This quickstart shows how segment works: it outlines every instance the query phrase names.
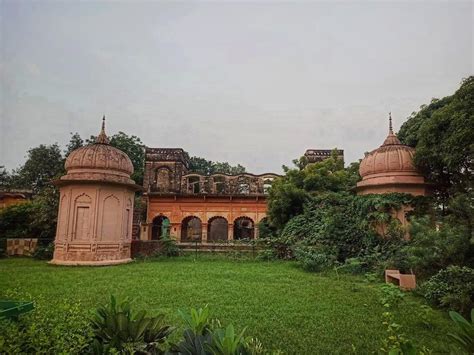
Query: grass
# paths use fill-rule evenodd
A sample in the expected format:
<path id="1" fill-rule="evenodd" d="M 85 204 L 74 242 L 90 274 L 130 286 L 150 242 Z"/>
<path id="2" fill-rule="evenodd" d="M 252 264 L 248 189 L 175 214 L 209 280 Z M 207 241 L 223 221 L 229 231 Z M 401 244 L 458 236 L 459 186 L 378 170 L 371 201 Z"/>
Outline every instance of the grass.
<path id="1" fill-rule="evenodd" d="M 168 322 L 183 326 L 176 310 L 209 305 L 213 316 L 219 318 L 224 325 L 231 323 L 238 329 L 247 328 L 246 334 L 258 337 L 268 349 L 279 349 L 288 354 L 346 354 L 355 352 L 361 354 L 377 352 L 387 335 L 382 322 L 382 314 L 385 310 L 379 302 L 379 284 L 366 282 L 362 276 L 306 273 L 290 262 L 271 261 L 233 260 L 228 258 L 200 255 L 196 261 L 192 256 L 134 262 L 130 264 L 110 267 L 62 267 L 49 265 L 45 262 L 22 258 L 0 259 L 0 299 L 5 291 L 14 289 L 28 293 L 34 298 L 42 295 L 51 308 L 57 299 L 81 301 L 86 313 L 107 300 L 110 294 L 134 297 L 136 309 L 147 309 L 153 314 L 164 313 Z M 394 312 L 396 322 L 402 325 L 402 332 L 418 346 L 425 345 L 436 353 L 448 353 L 446 346 L 450 322 L 444 313 L 435 310 L 430 314 L 431 330 L 422 324 L 418 313 L 422 304 L 420 299 L 409 295 Z"/>

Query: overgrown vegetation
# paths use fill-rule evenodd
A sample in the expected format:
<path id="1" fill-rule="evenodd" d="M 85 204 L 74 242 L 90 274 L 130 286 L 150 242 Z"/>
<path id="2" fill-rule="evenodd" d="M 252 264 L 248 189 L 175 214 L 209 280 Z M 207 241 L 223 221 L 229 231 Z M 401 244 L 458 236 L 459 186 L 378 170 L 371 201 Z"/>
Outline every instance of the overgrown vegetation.
<path id="1" fill-rule="evenodd" d="M 424 106 L 403 125 L 399 135 L 402 141 L 416 147 L 415 164 L 432 182 L 435 193 L 432 198 L 411 196 L 402 194 L 388 194 L 356 196 L 354 188 L 359 178 L 357 170 L 358 163 L 345 168 L 335 153 L 326 161 L 310 164 L 303 158 L 294 161 L 295 168 L 284 167 L 285 175 L 274 183 L 270 191 L 268 206 L 269 225 L 263 227 L 267 248 L 261 256 L 296 259 L 303 268 L 310 271 L 319 271 L 332 268 L 353 273 L 374 271 L 380 274 L 387 268 L 396 268 L 404 272 L 414 272 L 421 283 L 440 271 L 439 279 L 443 277 L 443 269 L 458 270 L 452 267 L 474 268 L 474 216 L 473 173 L 474 133 L 470 127 L 474 127 L 474 76 L 463 81 L 461 87 L 453 96 L 432 102 L 429 106 Z M 451 291 L 446 290 L 447 285 L 436 282 L 436 277 L 429 283 L 430 295 L 446 292 L 443 303 L 464 313 L 472 306 L 467 300 L 473 280 L 466 280 L 473 275 L 465 271 L 466 283 L 449 286 Z M 408 207 L 409 229 L 401 224 L 396 215 Z"/>

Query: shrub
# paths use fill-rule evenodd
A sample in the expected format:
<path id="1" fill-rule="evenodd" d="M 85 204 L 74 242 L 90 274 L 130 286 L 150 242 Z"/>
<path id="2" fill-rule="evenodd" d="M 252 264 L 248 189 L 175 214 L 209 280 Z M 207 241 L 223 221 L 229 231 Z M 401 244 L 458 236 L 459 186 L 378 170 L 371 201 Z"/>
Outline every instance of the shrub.
<path id="1" fill-rule="evenodd" d="M 54 307 L 44 306 L 48 303 L 41 297 L 34 297 L 35 309 L 30 313 L 20 316 L 18 321 L 0 320 L 0 354 L 26 353 L 37 354 L 51 354 L 84 353 L 89 347 L 93 339 L 93 335 L 89 320 L 81 304 L 57 300 Z M 33 298 L 31 296 L 16 292 L 7 292 L 4 297 L 10 299 L 28 300 Z"/>
<path id="2" fill-rule="evenodd" d="M 185 322 L 187 327 L 183 333 L 183 339 L 177 344 L 171 346 L 170 354 L 188 354 L 211 355 L 240 355 L 261 354 L 265 352 L 261 343 L 255 338 L 244 338 L 245 329 L 239 333 L 236 333 L 232 324 L 229 325 L 223 329 L 219 320 L 210 318 L 210 313 L 207 306 L 199 309 L 191 309 L 189 313 L 178 311 Z"/>
<path id="3" fill-rule="evenodd" d="M 46 245 L 38 245 L 38 246 L 33 254 L 33 258 L 41 260 L 51 260 L 53 257 L 54 247 L 54 243 L 50 243 Z"/>
<path id="4" fill-rule="evenodd" d="M 181 252 L 177 244 L 175 239 L 169 237 L 169 236 L 166 235 L 162 237 L 161 242 L 162 244 L 161 249 L 159 253 L 168 257 L 172 257 L 179 256 Z"/>
<path id="5" fill-rule="evenodd" d="M 474 354 L 474 308 L 471 311 L 471 320 L 470 322 L 462 317 L 459 313 L 452 311 L 448 313 L 456 326 L 454 334 L 453 332 L 448 334 L 460 348 L 464 350 L 468 354 Z"/>
<path id="6" fill-rule="evenodd" d="M 264 250 L 260 250 L 257 255 L 257 259 L 260 260 L 266 261 L 275 260 L 277 257 L 277 255 L 274 249 L 262 249 Z"/>
<path id="7" fill-rule="evenodd" d="M 411 240 L 402 248 L 401 253 L 406 261 L 407 265 L 418 277 L 429 276 L 433 275 L 441 269 L 445 268 L 450 265 L 465 265 L 468 260 L 468 253 L 471 247 L 470 234 L 466 227 L 461 224 L 451 224 L 446 221 L 436 228 L 430 218 L 426 216 L 419 218 L 413 218 L 411 221 L 411 226 L 410 230 Z"/>
<path id="8" fill-rule="evenodd" d="M 360 258 L 348 258 L 343 265 L 337 267 L 337 271 L 345 273 L 356 274 L 361 274 L 367 272 L 368 270 L 367 262 L 363 260 Z"/>
<path id="9" fill-rule="evenodd" d="M 422 292 L 425 298 L 434 304 L 448 309 L 455 310 L 465 315 L 466 315 L 469 310 L 474 307 L 474 269 L 466 267 L 450 266 L 438 272 L 422 285 Z"/>
<path id="10" fill-rule="evenodd" d="M 160 347 L 174 328 L 167 325 L 163 325 L 163 314 L 156 317 L 147 317 L 145 311 L 134 313 L 131 308 L 131 302 L 127 299 L 118 303 L 113 295 L 111 296 L 109 304 L 101 306 L 97 309 L 95 315 L 92 320 L 92 327 L 95 337 L 93 348 L 93 352 L 100 354 L 107 353 L 113 349 L 119 351 L 135 353 L 153 353 L 162 351 Z"/>
<path id="11" fill-rule="evenodd" d="M 305 270 L 315 272 L 319 272 L 329 268 L 333 266 L 336 260 L 336 257 L 328 252 L 321 248 L 308 247 L 298 246 L 294 250 L 298 264 Z"/>
<path id="12" fill-rule="evenodd" d="M 405 295 L 400 289 L 400 288 L 393 284 L 389 283 L 385 283 L 380 285 L 380 302 L 384 307 L 389 308 L 398 306 L 400 302 L 404 299 Z"/>

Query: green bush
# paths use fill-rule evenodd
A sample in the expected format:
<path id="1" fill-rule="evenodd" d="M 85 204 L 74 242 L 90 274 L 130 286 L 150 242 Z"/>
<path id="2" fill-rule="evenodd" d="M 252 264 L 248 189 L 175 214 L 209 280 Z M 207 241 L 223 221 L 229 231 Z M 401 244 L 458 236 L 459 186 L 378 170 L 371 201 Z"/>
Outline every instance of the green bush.
<path id="1" fill-rule="evenodd" d="M 328 252 L 321 248 L 313 247 L 299 246 L 294 249 L 295 256 L 298 263 L 303 269 L 307 271 L 318 272 L 325 270 L 333 266 L 336 260 L 336 257 Z"/>
<path id="2" fill-rule="evenodd" d="M 366 261 L 360 258 L 350 258 L 346 259 L 345 263 L 337 267 L 337 271 L 340 272 L 352 274 L 362 274 L 368 271 L 368 266 Z"/>
<path id="3" fill-rule="evenodd" d="M 469 310 L 474 307 L 474 270 L 468 267 L 450 266 L 440 271 L 426 282 L 422 284 L 421 291 L 425 298 L 429 301 L 438 306 L 459 312 L 466 315 Z"/>
<path id="4" fill-rule="evenodd" d="M 175 239 L 169 237 L 169 236 L 166 235 L 161 238 L 161 242 L 162 244 L 161 249 L 159 252 L 160 254 L 168 257 L 172 257 L 179 256 L 181 252 L 177 244 Z"/>
<path id="5" fill-rule="evenodd" d="M 238 333 L 236 333 L 232 324 L 229 325 L 223 329 L 219 320 L 210 318 L 210 313 L 207 306 L 199 309 L 191 309 L 189 313 L 181 311 L 178 312 L 186 324 L 186 328 L 183 333 L 183 338 L 179 343 L 171 345 L 170 354 L 187 354 L 210 355 L 248 355 L 261 354 L 265 353 L 262 344 L 255 338 L 248 338 L 244 337 L 245 329 Z"/>
<path id="6" fill-rule="evenodd" d="M 54 244 L 53 242 L 46 245 L 38 245 L 38 246 L 33 254 L 33 258 L 41 260 L 51 260 L 53 257 L 54 248 Z"/>
<path id="7" fill-rule="evenodd" d="M 116 351 L 135 354 L 136 353 L 159 353 L 163 351 L 161 348 L 166 339 L 175 328 L 163 324 L 163 315 L 152 317 L 148 317 L 145 311 L 137 312 L 133 312 L 131 308 L 131 302 L 127 299 L 123 301 L 117 302 L 114 296 L 111 296 L 109 303 L 98 308 L 92 320 L 92 327 L 95 337 L 92 349 L 94 353 L 99 354 L 109 353 Z"/>
<path id="8" fill-rule="evenodd" d="M 467 265 L 469 257 L 468 254 L 473 245 L 470 239 L 470 233 L 466 226 L 461 224 L 452 224 L 444 220 L 437 228 L 427 215 L 420 218 L 412 218 L 410 232 L 411 240 L 401 249 L 401 254 L 409 269 L 411 270 L 420 278 L 433 275 L 440 270 L 451 265 Z"/>
<path id="9" fill-rule="evenodd" d="M 55 354 L 84 353 L 89 347 L 93 339 L 93 334 L 89 319 L 82 306 L 78 303 L 68 302 L 57 300 L 54 307 L 44 306 L 48 303 L 41 297 L 35 297 L 35 309 L 30 313 L 20 316 L 18 321 L 0 320 L 0 354 Z M 16 292 L 8 292 L 2 296 L 8 299 L 27 300 L 32 300 L 31 296 Z"/>

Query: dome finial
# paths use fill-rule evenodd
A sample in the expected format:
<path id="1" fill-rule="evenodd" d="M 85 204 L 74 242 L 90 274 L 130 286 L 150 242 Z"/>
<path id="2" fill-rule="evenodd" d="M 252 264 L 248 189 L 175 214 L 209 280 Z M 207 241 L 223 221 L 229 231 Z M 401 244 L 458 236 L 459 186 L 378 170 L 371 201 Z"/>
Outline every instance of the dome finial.
<path id="1" fill-rule="evenodd" d="M 96 139 L 96 143 L 101 144 L 109 144 L 109 141 L 107 136 L 105 132 L 105 114 L 102 119 L 102 125 L 100 133 L 97 137 Z"/>
<path id="2" fill-rule="evenodd" d="M 391 112 L 389 112 L 389 134 L 394 134 L 393 132 L 392 121 Z"/>

